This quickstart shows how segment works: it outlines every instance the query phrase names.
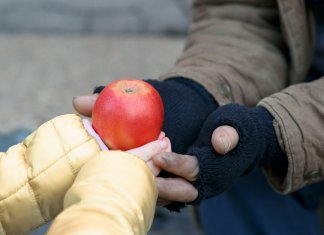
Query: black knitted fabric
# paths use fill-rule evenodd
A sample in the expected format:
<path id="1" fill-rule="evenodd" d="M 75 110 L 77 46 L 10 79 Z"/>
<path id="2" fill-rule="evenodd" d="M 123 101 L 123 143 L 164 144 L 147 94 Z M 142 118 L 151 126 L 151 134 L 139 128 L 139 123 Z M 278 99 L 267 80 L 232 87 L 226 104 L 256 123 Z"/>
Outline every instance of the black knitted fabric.
<path id="1" fill-rule="evenodd" d="M 93 94 L 97 94 L 96 93 L 98 94 L 102 92 L 101 91 L 106 87 L 104 86 L 96 86 L 94 89 Z"/>
<path id="2" fill-rule="evenodd" d="M 188 150 L 188 154 L 196 156 L 199 162 L 200 171 L 197 181 L 193 183 L 198 191 L 198 198 L 191 204 L 198 204 L 203 200 L 218 195 L 227 190 L 242 176 L 250 172 L 260 165 L 269 165 L 281 163 L 285 168 L 285 157 L 278 144 L 272 122 L 273 118 L 267 110 L 262 107 L 250 108 L 236 104 L 229 104 L 216 109 L 208 118 L 204 124 L 197 140 L 192 147 Z M 224 125 L 228 125 L 234 127 L 237 131 L 239 135 L 239 142 L 235 149 L 224 155 L 217 154 L 211 143 L 211 137 L 214 130 L 218 127 Z"/>
<path id="3" fill-rule="evenodd" d="M 199 84 L 189 79 L 177 77 L 179 78 L 174 78 L 163 81 L 147 80 L 160 94 L 164 104 L 165 114 L 163 130 L 170 139 L 172 144 L 172 151 L 179 153 L 185 153 L 186 149 L 195 141 L 204 122 L 210 113 L 218 107 L 212 96 Z M 183 208 L 185 207 L 185 203 L 179 202 L 173 202 L 165 206 L 165 207 L 171 211 L 179 212 Z M 163 171 L 160 176 L 169 177 L 173 176 Z"/>
<path id="4" fill-rule="evenodd" d="M 178 153 L 185 153 L 188 147 L 193 144 L 204 122 L 210 113 L 218 106 L 211 95 L 199 84 L 191 80 L 183 78 L 174 78 L 164 81 L 150 80 L 146 80 L 146 82 L 150 83 L 160 94 L 164 104 L 165 112 L 163 130 L 170 139 L 172 144 L 172 151 Z"/>

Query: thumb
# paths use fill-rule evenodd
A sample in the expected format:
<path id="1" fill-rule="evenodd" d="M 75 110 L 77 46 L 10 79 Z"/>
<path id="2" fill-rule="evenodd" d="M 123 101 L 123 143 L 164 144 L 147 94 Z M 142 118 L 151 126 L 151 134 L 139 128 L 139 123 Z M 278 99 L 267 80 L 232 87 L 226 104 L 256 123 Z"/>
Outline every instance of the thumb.
<path id="1" fill-rule="evenodd" d="M 215 129 L 212 135 L 211 141 L 214 148 L 217 153 L 221 154 L 225 154 L 234 149 L 237 145 L 239 140 L 239 136 L 235 128 L 225 125 L 219 127 Z"/>
<path id="2" fill-rule="evenodd" d="M 88 95 L 78 96 L 74 97 L 72 103 L 75 110 L 80 114 L 86 116 L 91 117 L 93 107 L 96 100 L 98 96 L 98 94 L 91 94 L 93 95 Z"/>

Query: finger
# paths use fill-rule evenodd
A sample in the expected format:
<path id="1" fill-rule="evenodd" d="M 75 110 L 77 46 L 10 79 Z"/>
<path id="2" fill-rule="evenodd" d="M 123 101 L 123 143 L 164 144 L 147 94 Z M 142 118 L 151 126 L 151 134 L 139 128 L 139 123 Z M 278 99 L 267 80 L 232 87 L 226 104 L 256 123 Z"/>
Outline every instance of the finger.
<path id="1" fill-rule="evenodd" d="M 234 149 L 237 145 L 239 140 L 239 136 L 235 128 L 225 125 L 219 127 L 215 129 L 212 135 L 211 141 L 214 148 L 217 153 L 221 154 L 225 154 Z"/>
<path id="2" fill-rule="evenodd" d="M 199 171 L 199 167 L 197 159 L 195 157 L 188 155 L 184 155 L 178 154 L 171 152 L 166 152 L 164 153 L 160 153 L 154 156 L 152 159 L 155 165 L 159 167 L 159 168 L 163 170 L 181 177 L 185 179 L 190 181 L 194 181 L 197 177 Z"/>
<path id="3" fill-rule="evenodd" d="M 162 138 L 167 142 L 167 147 L 164 152 L 171 152 L 172 150 L 171 142 L 169 138 L 167 137 Z"/>
<path id="4" fill-rule="evenodd" d="M 161 132 L 158 138 L 159 140 L 165 137 L 165 135 L 166 137 L 165 132 L 161 131 Z"/>
<path id="5" fill-rule="evenodd" d="M 158 176 L 161 171 L 156 165 L 155 166 L 152 160 L 148 160 L 147 162 L 146 160 L 146 163 L 149 168 L 153 174 L 154 176 Z"/>
<path id="6" fill-rule="evenodd" d="M 91 94 L 93 95 L 88 95 L 78 96 L 74 97 L 72 103 L 75 110 L 82 115 L 86 116 L 91 117 L 93 107 L 96 100 L 98 96 L 98 94 Z"/>
<path id="7" fill-rule="evenodd" d="M 158 197 L 156 205 L 159 206 L 163 206 L 167 205 L 171 203 L 171 201 L 163 200 L 165 199 L 159 199 Z"/>
<path id="8" fill-rule="evenodd" d="M 169 147 L 169 139 L 166 137 L 165 137 L 160 140 L 153 141 L 140 147 L 129 150 L 127 152 L 139 157 L 140 158 L 144 160 L 146 162 L 150 160 L 153 156 L 157 154 L 167 150 Z"/>
<path id="9" fill-rule="evenodd" d="M 192 184 L 185 180 L 181 178 L 165 178 L 157 177 L 156 180 L 159 192 L 159 201 L 170 201 L 187 202 L 191 202 L 195 200 L 197 198 L 198 194 L 197 190 L 196 190 Z"/>
<path id="10" fill-rule="evenodd" d="M 165 152 L 171 152 L 172 150 L 171 142 L 169 138 L 166 138 L 166 136 L 165 132 L 162 131 L 159 136 L 158 139 L 158 140 L 162 140 L 163 139 L 167 142 L 168 146 L 165 150 Z"/>

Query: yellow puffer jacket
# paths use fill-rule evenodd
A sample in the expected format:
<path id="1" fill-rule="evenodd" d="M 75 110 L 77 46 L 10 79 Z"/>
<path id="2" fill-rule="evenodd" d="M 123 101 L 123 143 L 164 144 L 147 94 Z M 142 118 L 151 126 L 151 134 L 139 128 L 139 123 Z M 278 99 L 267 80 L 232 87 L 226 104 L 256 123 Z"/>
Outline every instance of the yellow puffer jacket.
<path id="1" fill-rule="evenodd" d="M 47 122 L 41 126 L 21 143 L 9 148 L 6 153 L 0 153 L 0 235 L 5 234 L 12 235 L 26 234 L 45 223 L 55 219 L 48 233 L 52 235 L 57 234 L 146 234 L 152 222 L 157 195 L 157 190 L 154 177 L 150 170 L 142 160 L 132 155 L 118 151 L 102 151 L 96 141 L 87 131 L 84 127 L 80 117 L 72 114 L 57 117 Z"/>

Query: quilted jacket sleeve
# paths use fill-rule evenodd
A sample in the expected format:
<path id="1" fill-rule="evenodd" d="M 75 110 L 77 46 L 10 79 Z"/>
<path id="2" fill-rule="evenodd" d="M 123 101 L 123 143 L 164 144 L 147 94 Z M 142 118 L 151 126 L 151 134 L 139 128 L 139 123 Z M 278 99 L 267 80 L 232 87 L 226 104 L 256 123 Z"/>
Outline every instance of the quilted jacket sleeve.
<path id="1" fill-rule="evenodd" d="M 49 234 L 132 234 L 139 235 L 146 234 L 152 223 L 157 196 L 157 190 L 154 176 L 143 160 L 132 155 L 117 151 L 102 151 L 95 140 L 86 130 L 79 116 L 75 115 L 65 115 L 56 118 L 42 125 L 23 142 L 12 147 L 5 153 L 0 153 L 0 235 L 15 235 L 26 234 L 41 225 L 51 220 L 57 216 L 52 225 Z"/>
<path id="2" fill-rule="evenodd" d="M 65 193 L 71 186 L 77 174 L 82 166 L 89 160 L 98 154 L 100 149 L 97 143 L 88 133 L 83 127 L 81 118 L 76 115 L 72 114 L 57 117 L 49 121 L 42 125 L 33 133 L 22 142 L 8 149 L 7 153 L 0 153 L 0 234 L 11 234 L 15 235 L 24 234 L 53 219 L 63 208 L 63 201 Z"/>
<path id="3" fill-rule="evenodd" d="M 84 165 L 72 186 L 68 191 L 64 200 L 64 208 L 66 208 L 54 221 L 49 231 L 48 235 L 63 235 L 67 234 L 84 235 L 92 234 L 101 235 L 111 234 L 118 235 L 142 235 L 146 234 L 152 222 L 157 196 L 157 189 L 155 185 L 155 178 L 149 169 L 143 161 L 135 157 L 124 152 L 116 151 L 105 151 L 100 153 L 99 157 L 92 160 Z"/>

